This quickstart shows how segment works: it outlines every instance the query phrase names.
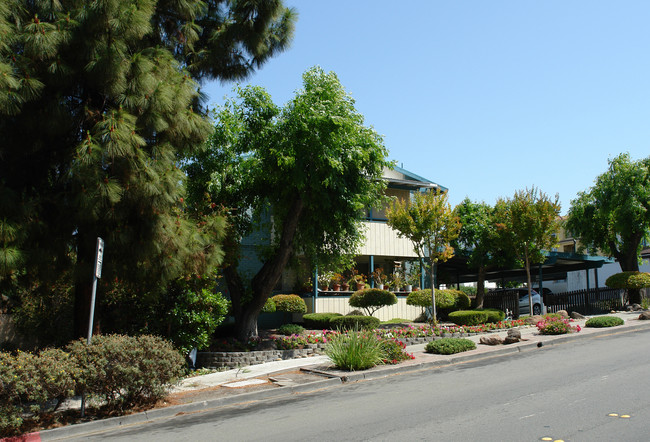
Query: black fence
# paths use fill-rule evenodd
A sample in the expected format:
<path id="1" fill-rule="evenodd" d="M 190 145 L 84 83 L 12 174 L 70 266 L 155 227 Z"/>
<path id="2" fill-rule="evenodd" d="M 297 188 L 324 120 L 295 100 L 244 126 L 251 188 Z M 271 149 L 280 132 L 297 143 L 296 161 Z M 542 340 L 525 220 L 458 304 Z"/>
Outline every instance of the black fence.
<path id="1" fill-rule="evenodd" d="M 545 294 L 542 298 L 548 313 L 553 313 L 561 310 L 565 310 L 569 313 L 576 312 L 587 315 L 607 313 L 613 310 L 624 310 L 627 301 L 625 290 L 617 289 L 603 288 L 595 289 L 573 291 L 571 292 Z M 519 292 L 516 290 L 505 290 L 486 294 L 484 298 L 484 307 L 500 309 L 505 312 L 507 310 L 513 313 L 514 318 L 519 317 Z"/>
<path id="2" fill-rule="evenodd" d="M 627 299 L 625 290 L 618 289 L 602 288 L 596 289 L 573 291 L 571 292 L 544 294 L 544 302 L 548 312 L 556 312 L 560 310 L 565 310 L 569 313 L 573 311 L 588 315 L 593 314 L 597 314 L 608 313 L 613 310 L 624 310 Z"/>

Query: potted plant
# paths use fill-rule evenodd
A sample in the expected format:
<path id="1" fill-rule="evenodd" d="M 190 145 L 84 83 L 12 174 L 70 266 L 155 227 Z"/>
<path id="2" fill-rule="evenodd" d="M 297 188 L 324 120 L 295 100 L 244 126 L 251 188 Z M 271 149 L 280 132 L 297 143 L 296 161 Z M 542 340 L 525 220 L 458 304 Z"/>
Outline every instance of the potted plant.
<path id="1" fill-rule="evenodd" d="M 406 276 L 407 291 L 411 291 L 409 288 L 410 285 L 413 290 L 419 290 L 420 278 L 420 272 L 416 270 L 412 269 L 409 272 L 407 278 Z"/>
<path id="2" fill-rule="evenodd" d="M 365 275 L 360 273 L 355 269 L 354 268 L 351 272 L 351 276 L 348 280 L 348 284 L 352 287 L 353 287 L 357 290 L 361 290 L 365 288 L 366 281 L 366 277 Z"/>
<path id="3" fill-rule="evenodd" d="M 404 287 L 406 283 L 404 278 L 400 272 L 394 272 L 393 275 L 391 286 L 392 286 L 394 291 L 401 291 L 403 287 Z"/>
<path id="4" fill-rule="evenodd" d="M 372 273 L 372 278 L 375 283 L 376 287 L 380 289 L 384 289 L 384 284 L 386 281 L 386 276 L 382 268 L 378 266 Z"/>
<path id="5" fill-rule="evenodd" d="M 324 273 L 318 275 L 318 285 L 321 290 L 325 291 L 329 288 L 329 284 L 334 274 L 333 272 L 329 271 L 326 272 L 322 272 Z"/>
<path id="6" fill-rule="evenodd" d="M 341 281 L 343 280 L 343 276 L 341 274 L 337 273 L 333 273 L 330 282 L 331 282 L 331 286 L 333 291 L 340 291 L 341 287 Z"/>

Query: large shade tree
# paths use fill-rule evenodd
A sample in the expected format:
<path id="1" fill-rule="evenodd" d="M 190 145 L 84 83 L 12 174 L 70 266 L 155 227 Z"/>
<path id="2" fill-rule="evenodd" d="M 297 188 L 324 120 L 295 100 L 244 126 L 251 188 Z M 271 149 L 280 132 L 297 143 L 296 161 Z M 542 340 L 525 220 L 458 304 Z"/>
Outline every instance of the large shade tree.
<path id="1" fill-rule="evenodd" d="M 203 144 L 211 132 L 211 125 L 200 102 L 199 81 L 241 79 L 288 46 L 296 14 L 277 0 L 230 1 L 226 0 L 95 0 L 37 1 L 5 0 L 0 3 L 0 207 L 0 273 L 1 283 L 31 285 L 35 280 L 48 281 L 67 271 L 74 277 L 76 335 L 85 335 L 96 236 L 105 238 L 104 281 L 133 281 L 133 287 L 151 289 L 188 272 L 200 273 L 216 263 L 219 255 L 214 243 L 215 217 L 198 221 L 187 219 L 183 205 L 183 174 L 176 164 Z"/>
<path id="2" fill-rule="evenodd" d="M 553 199 L 535 187 L 528 189 L 517 191 L 512 198 L 499 199 L 495 206 L 495 218 L 497 222 L 497 247 L 503 250 L 511 250 L 526 270 L 530 311 L 533 313 L 531 268 L 532 264 L 542 264 L 546 258 L 545 251 L 549 251 L 557 242 L 557 233 L 560 227 L 559 215 L 561 208 L 558 195 Z"/>
<path id="3" fill-rule="evenodd" d="M 580 192 L 576 199 L 572 200 L 568 215 L 566 228 L 575 237 L 580 239 L 580 250 L 586 249 L 591 253 L 603 253 L 616 259 L 624 271 L 638 271 L 640 252 L 643 239 L 648 237 L 650 230 L 650 157 L 641 160 L 633 161 L 628 154 L 621 154 L 609 161 L 609 169 L 595 179 L 595 183 L 588 191 Z M 630 292 L 631 302 L 639 302 L 639 292 Z"/>
<path id="4" fill-rule="evenodd" d="M 290 260 L 299 253 L 307 258 L 310 265 L 324 268 L 344 255 L 354 252 L 363 235 L 361 221 L 366 208 L 377 205 L 383 192 L 382 170 L 389 165 L 382 139 L 373 129 L 365 126 L 363 116 L 355 110 L 354 101 L 340 83 L 336 75 L 315 67 L 303 74 L 303 87 L 282 109 L 275 105 L 266 91 L 258 87 L 239 88 L 236 99 L 229 101 L 215 113 L 216 127 L 206 150 L 196 155 L 186 166 L 192 205 L 198 214 L 213 210 L 227 213 L 229 222 L 226 244 L 226 261 L 223 271 L 231 299 L 237 335 L 241 340 L 257 335 L 257 317 Z M 267 245 L 257 253 L 262 265 L 251 278 L 240 272 L 241 244 L 245 237 Z"/>
<path id="5" fill-rule="evenodd" d="M 397 231 L 399 236 L 410 240 L 418 257 L 424 262 L 429 272 L 431 285 L 433 321 L 436 322 L 436 307 L 435 294 L 436 266 L 438 262 L 444 262 L 453 257 L 454 250 L 450 243 L 458 236 L 461 226 L 458 216 L 454 213 L 449 204 L 447 193 L 437 193 L 432 191 L 423 193 L 419 192 L 414 193 L 411 199 L 395 199 L 387 211 L 388 225 Z"/>

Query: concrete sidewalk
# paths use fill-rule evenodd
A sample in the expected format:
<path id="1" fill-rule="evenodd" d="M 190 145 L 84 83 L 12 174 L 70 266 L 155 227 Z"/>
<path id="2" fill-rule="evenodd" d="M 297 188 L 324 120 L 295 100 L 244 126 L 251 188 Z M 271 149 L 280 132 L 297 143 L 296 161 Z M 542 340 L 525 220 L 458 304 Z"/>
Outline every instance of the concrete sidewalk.
<path id="1" fill-rule="evenodd" d="M 125 416 L 100 420 L 33 433 L 34 440 L 55 440 L 97 432 L 112 428 L 171 417 L 179 413 L 196 412 L 226 406 L 285 398 L 291 395 L 316 391 L 350 382 L 382 378 L 420 370 L 429 370 L 451 365 L 505 356 L 583 339 L 595 338 L 650 329 L 650 321 L 638 320 L 639 312 L 620 312 L 609 315 L 624 318 L 624 325 L 611 328 L 584 328 L 585 320 L 576 320 L 575 324 L 582 328 L 581 332 L 564 335 L 540 335 L 534 326 L 520 328 L 522 341 L 514 344 L 491 346 L 478 344 L 482 334 L 467 338 L 477 343 L 477 349 L 453 355 L 436 355 L 423 352 L 426 344 L 408 346 L 406 350 L 416 358 L 394 365 L 378 366 L 368 370 L 354 372 L 335 370 L 327 356 L 316 356 L 290 360 L 277 361 L 188 378 L 172 390 L 170 397 L 183 398 L 174 405 Z M 507 330 L 490 333 L 505 338 Z"/>

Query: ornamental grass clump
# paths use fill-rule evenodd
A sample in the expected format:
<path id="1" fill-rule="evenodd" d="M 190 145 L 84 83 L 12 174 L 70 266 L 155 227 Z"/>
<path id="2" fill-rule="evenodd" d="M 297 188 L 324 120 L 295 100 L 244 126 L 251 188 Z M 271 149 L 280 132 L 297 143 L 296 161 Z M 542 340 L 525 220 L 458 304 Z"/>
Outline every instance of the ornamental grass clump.
<path id="1" fill-rule="evenodd" d="M 581 329 L 579 325 L 573 327 L 568 319 L 565 319 L 553 317 L 546 317 L 545 319 L 537 323 L 537 327 L 540 334 L 547 335 L 553 335 L 566 334 L 572 332 L 579 332 Z"/>
<path id="2" fill-rule="evenodd" d="M 425 348 L 425 351 L 429 353 L 440 354 L 446 355 L 458 353 L 475 349 L 476 345 L 473 341 L 463 338 L 442 338 L 428 343 Z"/>
<path id="3" fill-rule="evenodd" d="M 624 320 L 618 317 L 612 316 L 601 316 L 599 317 L 595 317 L 590 319 L 585 322 L 585 327 L 602 328 L 607 327 L 612 327 L 619 326 L 624 324 Z"/>
<path id="4" fill-rule="evenodd" d="M 345 334 L 333 335 L 329 340 L 325 349 L 325 353 L 332 361 L 337 368 L 351 371 L 368 369 L 382 363 L 386 357 L 386 353 L 382 345 L 382 341 L 372 331 L 351 331 Z"/>

